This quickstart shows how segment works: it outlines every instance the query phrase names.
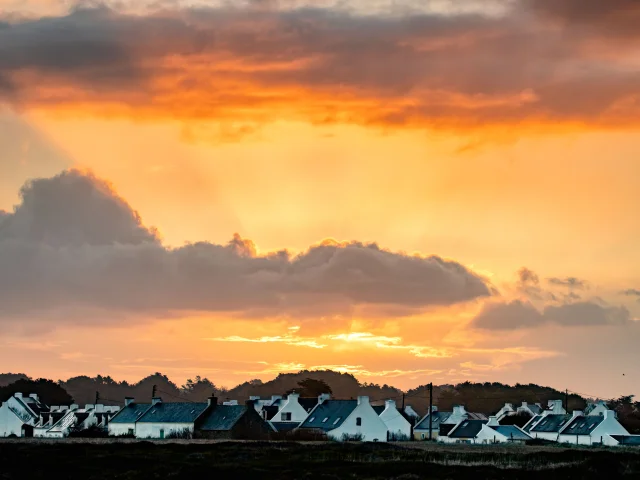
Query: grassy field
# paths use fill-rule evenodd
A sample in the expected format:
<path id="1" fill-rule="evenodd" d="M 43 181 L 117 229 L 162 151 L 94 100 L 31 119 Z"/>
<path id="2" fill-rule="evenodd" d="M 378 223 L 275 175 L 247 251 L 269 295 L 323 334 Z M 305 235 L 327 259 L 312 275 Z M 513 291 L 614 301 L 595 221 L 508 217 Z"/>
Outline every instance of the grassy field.
<path id="1" fill-rule="evenodd" d="M 396 479 L 401 480 L 424 479 L 543 479 L 547 480 L 572 478 L 587 479 L 640 479 L 640 451 L 605 449 L 570 449 L 535 447 L 530 449 L 515 447 L 462 447 L 415 444 L 408 446 L 385 444 L 349 444 L 325 443 L 321 444 L 229 442 L 207 443 L 153 442 L 98 442 L 89 444 L 76 442 L 37 442 L 1 441 L 0 446 L 0 479 L 50 479 L 54 478 L 77 479 L 189 479 L 193 478 L 268 479 Z"/>

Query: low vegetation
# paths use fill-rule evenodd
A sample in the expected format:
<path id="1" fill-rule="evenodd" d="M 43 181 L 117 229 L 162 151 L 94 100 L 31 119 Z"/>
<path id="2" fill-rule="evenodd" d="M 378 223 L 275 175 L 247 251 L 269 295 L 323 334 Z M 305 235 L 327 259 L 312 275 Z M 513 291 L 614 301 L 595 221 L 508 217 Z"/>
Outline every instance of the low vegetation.
<path id="1" fill-rule="evenodd" d="M 620 449 L 552 449 L 541 447 L 526 449 L 519 447 L 457 447 L 418 443 L 412 448 L 389 444 L 372 444 L 324 442 L 320 444 L 240 442 L 201 443 L 165 442 L 120 442 L 95 440 L 95 443 L 3 441 L 0 446 L 0 478 L 7 480 L 30 478 L 101 479 L 125 478 L 129 480 L 156 478 L 189 479 L 198 478 L 267 479 L 290 479 L 325 480 L 346 478 L 411 480 L 416 479 L 501 479 L 510 480 L 543 478 L 547 480 L 564 479 L 635 479 L 640 477 L 640 451 Z"/>

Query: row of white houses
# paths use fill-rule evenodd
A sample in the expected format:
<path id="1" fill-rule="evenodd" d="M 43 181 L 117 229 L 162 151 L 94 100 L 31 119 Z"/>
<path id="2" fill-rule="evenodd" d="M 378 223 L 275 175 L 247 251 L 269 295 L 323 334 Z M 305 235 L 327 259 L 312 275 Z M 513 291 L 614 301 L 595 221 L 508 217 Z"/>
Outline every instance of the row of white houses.
<path id="1" fill-rule="evenodd" d="M 16 393 L 0 406 L 0 437 L 28 437 L 51 438 L 65 438 L 73 428 L 82 429 L 87 429 L 91 427 L 106 429 L 110 420 L 119 411 L 121 407 L 96 404 L 89 404 L 82 408 L 76 404 L 68 406 L 48 406 L 41 402 L 36 393 L 25 396 L 21 393 Z"/>
<path id="2" fill-rule="evenodd" d="M 398 408 L 394 400 L 386 400 L 383 405 L 372 405 L 367 395 L 348 400 L 332 398 L 326 394 L 306 399 L 295 393 L 263 399 L 253 397 L 243 405 L 231 400 L 220 404 L 214 396 L 205 403 L 183 402 L 164 403 L 158 396 L 149 403 L 137 403 L 131 398 L 125 399 L 124 408 L 98 405 L 45 406 L 35 394 L 27 396 L 17 393 L 0 406 L 0 437 L 23 437 L 64 438 L 74 429 L 98 428 L 115 437 L 124 436 L 149 439 L 175 438 L 180 435 L 203 438 L 271 438 L 279 432 L 282 436 L 298 433 L 341 441 L 352 440 L 381 442 L 404 440 L 436 440 L 442 443 L 488 444 L 499 443 L 524 443 L 536 439 L 567 444 L 620 446 L 640 445 L 640 435 L 630 435 L 619 422 L 615 413 L 602 402 L 590 405 L 586 411 L 566 412 L 560 400 L 552 400 L 545 406 L 523 402 L 518 408 L 508 403 L 493 416 L 469 412 L 462 406 L 456 406 L 449 412 L 440 411 L 435 407 L 422 418 L 410 407 Z M 512 424 L 513 416 L 529 416 L 523 427 Z"/>

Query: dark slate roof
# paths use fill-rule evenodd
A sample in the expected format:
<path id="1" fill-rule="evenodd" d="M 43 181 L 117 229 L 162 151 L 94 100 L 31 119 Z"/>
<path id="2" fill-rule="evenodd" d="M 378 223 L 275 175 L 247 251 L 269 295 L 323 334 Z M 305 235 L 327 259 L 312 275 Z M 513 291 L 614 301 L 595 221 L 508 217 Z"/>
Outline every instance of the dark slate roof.
<path id="1" fill-rule="evenodd" d="M 531 437 L 515 426 L 511 425 L 505 425 L 503 426 L 490 426 L 492 429 L 510 439 L 517 440 L 530 440 Z"/>
<path id="2" fill-rule="evenodd" d="M 537 415 L 533 417 L 529 420 L 529 421 L 523 428 L 523 429 L 526 433 L 530 433 L 529 432 L 535 423 L 542 418 L 541 415 Z"/>
<path id="3" fill-rule="evenodd" d="M 44 404 L 30 397 L 23 397 L 19 399 L 23 405 L 26 405 L 30 410 L 34 412 L 36 416 L 39 416 L 42 411 L 48 410 L 48 407 Z"/>
<path id="4" fill-rule="evenodd" d="M 277 406 L 264 406 L 262 410 L 266 420 L 270 420 L 274 418 L 281 407 Z"/>
<path id="5" fill-rule="evenodd" d="M 111 423 L 134 423 L 152 406 L 149 403 L 143 404 L 132 403 L 124 407 L 112 418 Z"/>
<path id="6" fill-rule="evenodd" d="M 208 431 L 226 431 L 231 430 L 247 411 L 248 407 L 245 405 L 216 405 L 210 412 L 206 413 L 201 424 L 198 427 L 199 430 Z"/>
<path id="7" fill-rule="evenodd" d="M 593 416 L 579 416 L 572 420 L 562 432 L 562 434 L 575 435 L 590 435 L 597 425 L 599 425 L 604 419 L 604 417 L 597 415 Z"/>
<path id="8" fill-rule="evenodd" d="M 528 405 L 528 407 L 534 414 L 535 415 L 541 414 L 543 410 L 541 406 L 534 404 L 530 405 Z"/>
<path id="9" fill-rule="evenodd" d="M 447 435 L 451 438 L 474 438 L 481 430 L 483 425 L 487 423 L 485 420 L 463 420 L 459 426 Z"/>
<path id="10" fill-rule="evenodd" d="M 138 421 L 142 423 L 192 423 L 208 408 L 208 403 L 197 403 L 177 402 L 167 403 L 161 402 L 153 406 L 145 413 L 141 417 Z"/>
<path id="11" fill-rule="evenodd" d="M 467 412 L 468 418 L 470 420 L 488 420 L 488 418 L 485 414 L 481 413 Z"/>
<path id="12" fill-rule="evenodd" d="M 640 446 L 640 435 L 611 435 L 611 437 L 618 441 L 620 444 L 634 446 Z"/>
<path id="13" fill-rule="evenodd" d="M 447 436 L 451 430 L 452 430 L 457 426 L 454 424 L 440 424 L 439 429 L 434 431 L 437 431 L 440 436 Z M 432 431 L 432 436 L 433 434 L 433 429 Z M 428 431 L 428 427 L 427 430 L 425 431 Z"/>
<path id="14" fill-rule="evenodd" d="M 270 422 L 273 427 L 274 427 L 276 431 L 281 432 L 291 431 L 298 427 L 299 423 L 297 422 Z"/>
<path id="15" fill-rule="evenodd" d="M 314 397 L 302 397 L 298 399 L 299 404 L 308 412 L 310 412 L 318 403 L 318 398 Z"/>
<path id="16" fill-rule="evenodd" d="M 438 411 L 433 413 L 432 429 L 438 431 L 440 424 L 444 423 L 452 414 L 452 412 L 442 412 Z M 415 429 L 424 430 L 429 430 L 429 413 L 416 425 Z"/>
<path id="17" fill-rule="evenodd" d="M 300 426 L 300 428 L 307 428 L 320 429 L 325 431 L 329 431 L 339 427 L 353 411 L 357 406 L 357 400 L 328 400 L 317 406 Z"/>
<path id="18" fill-rule="evenodd" d="M 544 417 L 532 428 L 531 427 L 530 432 L 534 432 L 543 433 L 543 432 L 552 433 L 559 432 L 562 427 L 571 419 L 571 415 L 551 414 Z"/>

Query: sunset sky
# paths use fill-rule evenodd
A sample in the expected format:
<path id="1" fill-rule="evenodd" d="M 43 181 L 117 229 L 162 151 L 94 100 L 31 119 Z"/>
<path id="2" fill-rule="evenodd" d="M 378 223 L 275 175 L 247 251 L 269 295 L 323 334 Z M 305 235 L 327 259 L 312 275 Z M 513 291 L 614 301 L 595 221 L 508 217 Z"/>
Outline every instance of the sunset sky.
<path id="1" fill-rule="evenodd" d="M 640 2 L 629 0 L 164 0 L 73 3 L 66 0 L 0 0 L 0 370 L 58 379 L 86 373 L 134 381 L 159 370 L 178 383 L 199 374 L 228 387 L 252 378 L 267 380 L 282 372 L 326 368 L 352 373 L 362 381 L 408 388 L 429 382 L 492 381 L 542 384 L 599 397 L 640 393 L 640 107 Z"/>

